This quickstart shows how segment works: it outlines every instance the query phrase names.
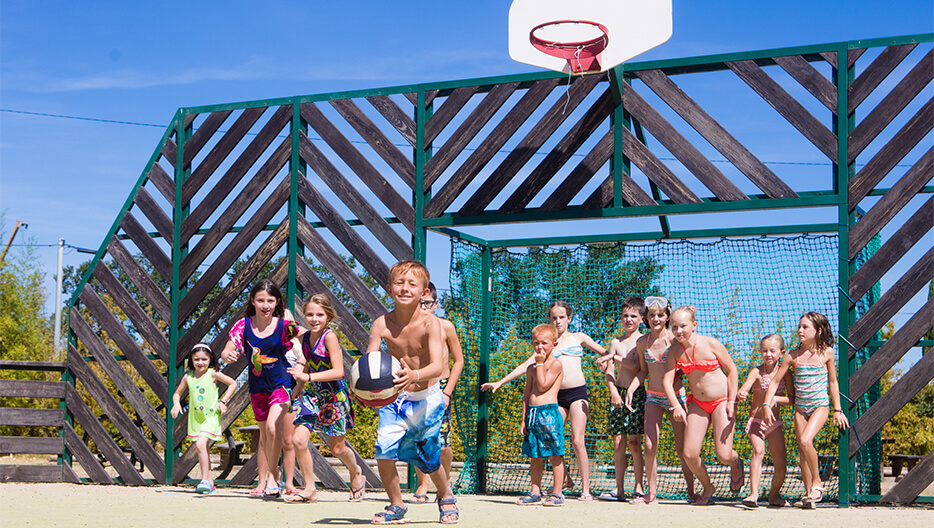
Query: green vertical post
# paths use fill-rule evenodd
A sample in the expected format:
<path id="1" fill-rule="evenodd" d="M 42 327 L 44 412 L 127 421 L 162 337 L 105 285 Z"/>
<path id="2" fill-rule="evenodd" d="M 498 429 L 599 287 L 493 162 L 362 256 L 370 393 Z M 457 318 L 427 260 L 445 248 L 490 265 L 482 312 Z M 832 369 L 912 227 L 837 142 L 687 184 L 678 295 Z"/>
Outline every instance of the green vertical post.
<path id="1" fill-rule="evenodd" d="M 848 199 L 848 183 L 854 172 L 853 166 L 848 163 L 848 138 L 854 127 L 854 115 L 848 115 L 848 89 L 854 78 L 854 69 L 848 66 L 848 45 L 842 44 L 837 49 L 837 65 L 833 72 L 835 84 L 837 88 L 837 114 L 833 124 L 834 131 L 837 137 L 837 159 L 835 165 L 834 191 L 838 199 L 838 228 L 839 254 L 838 279 L 839 334 L 843 339 L 838 345 L 838 377 L 841 407 L 851 423 L 854 416 L 848 401 L 849 391 L 849 378 L 854 366 L 849 359 L 849 329 L 855 318 L 855 307 L 851 310 L 849 300 L 849 278 L 855 270 L 855 263 L 849 259 L 849 246 L 848 235 L 850 226 L 855 222 L 855 216 L 849 212 Z M 849 457 L 849 442 L 850 428 L 840 433 L 838 449 L 839 493 L 838 503 L 840 507 L 847 507 L 856 494 L 856 478 L 855 458 Z"/>
<path id="2" fill-rule="evenodd" d="M 492 325 L 492 248 L 486 244 L 481 251 L 481 279 L 482 289 L 481 312 L 480 346 L 478 362 L 478 390 L 477 396 L 478 402 L 476 440 L 477 444 L 476 463 L 478 478 L 478 493 L 487 493 L 488 438 L 489 426 L 489 410 L 488 401 L 490 393 L 479 390 L 480 385 L 489 382 L 489 368 L 491 349 Z"/>
<path id="3" fill-rule="evenodd" d="M 622 83 L 626 82 L 624 78 L 624 66 L 621 65 L 610 70 L 610 81 L 612 98 L 615 106 L 611 119 L 611 124 L 614 134 L 614 148 L 613 155 L 610 159 L 610 168 L 614 183 L 613 209 L 619 209 L 623 208 L 622 191 L 622 171 L 630 173 L 629 160 L 623 155 L 623 127 L 629 128 L 631 124 L 628 113 L 624 110 Z"/>
<path id="4" fill-rule="evenodd" d="M 300 319 L 294 303 L 295 296 L 298 292 L 297 281 L 296 260 L 302 257 L 303 251 L 299 244 L 297 236 L 297 219 L 300 211 L 304 214 L 304 205 L 300 201 L 298 194 L 298 180 L 301 176 L 300 172 L 303 168 L 299 154 L 299 139 L 303 126 L 300 113 L 300 104 L 296 101 L 292 106 L 292 116 L 290 124 L 291 147 L 290 166 L 289 228 L 287 258 L 288 262 L 287 296 L 286 305 L 292 312 L 296 319 Z"/>

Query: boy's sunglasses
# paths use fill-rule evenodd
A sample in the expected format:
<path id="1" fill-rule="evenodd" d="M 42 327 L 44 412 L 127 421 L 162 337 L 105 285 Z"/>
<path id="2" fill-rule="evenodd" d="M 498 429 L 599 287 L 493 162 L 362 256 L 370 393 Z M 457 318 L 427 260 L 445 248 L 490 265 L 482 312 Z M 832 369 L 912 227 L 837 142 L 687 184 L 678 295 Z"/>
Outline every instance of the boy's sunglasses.
<path id="1" fill-rule="evenodd" d="M 666 309 L 669 305 L 669 301 L 664 297 L 654 296 L 650 296 L 645 299 L 645 306 L 648 308 L 656 307 L 662 309 Z"/>
<path id="2" fill-rule="evenodd" d="M 437 304 L 438 300 L 424 300 L 420 301 L 420 306 L 423 307 L 429 307 L 435 304 Z"/>

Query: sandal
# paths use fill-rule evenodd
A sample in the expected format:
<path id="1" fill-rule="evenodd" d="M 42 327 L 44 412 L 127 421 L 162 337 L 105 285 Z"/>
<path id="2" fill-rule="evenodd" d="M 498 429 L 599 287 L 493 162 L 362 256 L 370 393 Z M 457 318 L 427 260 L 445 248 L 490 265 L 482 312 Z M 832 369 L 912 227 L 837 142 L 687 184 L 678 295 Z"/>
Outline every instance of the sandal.
<path id="1" fill-rule="evenodd" d="M 657 504 L 657 499 L 649 501 L 645 495 L 641 495 L 634 498 L 631 502 L 631 504 L 638 505 L 646 505 Z"/>
<path id="2" fill-rule="evenodd" d="M 294 504 L 313 503 L 317 503 L 317 492 L 316 490 L 309 496 L 305 496 L 298 493 L 286 496 L 283 502 Z"/>
<path id="3" fill-rule="evenodd" d="M 564 505 L 565 499 L 564 495 L 556 494 L 553 493 L 543 500 L 542 505 L 550 507 L 560 507 Z"/>
<path id="4" fill-rule="evenodd" d="M 427 503 L 429 497 L 425 494 L 414 493 L 406 502 L 417 504 L 422 504 Z"/>
<path id="5" fill-rule="evenodd" d="M 295 495 L 300 494 L 300 490 L 296 488 L 289 488 L 285 491 L 284 495 L 287 496 Z"/>
<path id="6" fill-rule="evenodd" d="M 768 507 L 773 508 L 782 508 L 793 507 L 792 503 L 791 503 L 786 500 L 782 499 L 781 498 L 779 502 L 775 502 L 769 501 Z"/>
<path id="7" fill-rule="evenodd" d="M 365 483 L 358 488 L 352 489 L 350 499 L 349 497 L 349 502 L 358 502 L 362 501 L 365 497 L 366 490 L 365 489 Z"/>
<path id="8" fill-rule="evenodd" d="M 407 512 L 407 508 L 403 506 L 391 505 L 385 507 L 384 511 L 376 513 L 373 520 L 371 520 L 371 524 L 402 524 L 410 522 L 404 516 Z"/>
<path id="9" fill-rule="evenodd" d="M 716 504 L 712 496 L 710 497 L 701 497 L 696 501 L 694 502 L 693 506 L 710 506 Z"/>
<path id="10" fill-rule="evenodd" d="M 588 493 L 582 493 L 578 498 L 579 501 L 590 501 L 594 500 L 594 498 L 592 494 Z"/>
<path id="11" fill-rule="evenodd" d="M 213 486 L 206 480 L 201 480 L 195 489 L 197 493 L 205 494 L 210 492 Z"/>
<path id="12" fill-rule="evenodd" d="M 758 501 L 748 497 L 741 501 L 742 506 L 752 509 L 758 508 Z"/>
<path id="13" fill-rule="evenodd" d="M 264 489 L 262 496 L 264 500 L 268 500 L 275 499 L 280 497 L 282 493 L 281 489 L 277 486 L 273 488 L 268 487 Z"/>
<path id="14" fill-rule="evenodd" d="M 615 501 L 618 500 L 617 493 L 611 491 L 609 492 L 604 492 L 600 494 L 597 498 L 601 500 Z"/>
<path id="15" fill-rule="evenodd" d="M 439 511 L 439 522 L 442 524 L 456 524 L 459 520 L 459 510 L 456 505 L 457 501 L 456 497 L 452 493 L 452 496 L 446 499 L 441 499 L 439 494 L 436 500 Z M 452 506 L 452 509 L 445 509 L 444 506 Z M 449 517 L 447 521 L 445 521 L 445 517 Z M 453 520 L 449 519 L 453 515 Z"/>
<path id="16" fill-rule="evenodd" d="M 740 457 L 739 461 L 741 468 L 741 472 L 740 477 L 736 480 L 734 480 L 731 472 L 730 481 L 730 491 L 734 493 L 738 492 L 742 489 L 744 485 L 745 475 L 745 467 L 741 458 Z"/>
<path id="17" fill-rule="evenodd" d="M 816 486 L 812 488 L 812 489 L 810 494 L 801 500 L 803 508 L 808 509 L 814 509 L 816 506 L 816 504 L 822 501 L 823 497 L 824 488 L 820 486 Z M 816 491 L 817 496 L 813 497 Z"/>
<path id="18" fill-rule="evenodd" d="M 517 505 L 541 505 L 542 503 L 541 494 L 530 494 L 520 498 L 516 502 Z"/>
<path id="19" fill-rule="evenodd" d="M 263 496 L 264 488 L 262 487 L 257 487 L 250 490 L 249 495 L 252 497 L 261 497 Z"/>

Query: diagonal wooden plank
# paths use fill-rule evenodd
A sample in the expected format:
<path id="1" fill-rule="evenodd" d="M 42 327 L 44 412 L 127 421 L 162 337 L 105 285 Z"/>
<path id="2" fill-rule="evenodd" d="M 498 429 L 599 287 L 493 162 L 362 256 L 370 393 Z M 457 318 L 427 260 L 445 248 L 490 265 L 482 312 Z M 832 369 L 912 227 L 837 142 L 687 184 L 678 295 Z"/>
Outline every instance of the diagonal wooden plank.
<path id="1" fill-rule="evenodd" d="M 848 114 L 852 114 L 861 103 L 872 93 L 917 46 L 917 42 L 912 44 L 888 46 L 861 72 L 848 87 Z"/>
<path id="2" fill-rule="evenodd" d="M 184 129 L 191 129 L 193 124 L 196 118 L 201 114 L 193 113 L 191 114 L 186 114 L 184 117 Z"/>
<path id="3" fill-rule="evenodd" d="M 362 266 L 380 283 L 388 283 L 389 267 L 352 228 L 341 216 L 308 181 L 300 172 L 299 185 L 299 197 L 314 213 L 320 220 Z"/>
<path id="4" fill-rule="evenodd" d="M 832 161 L 836 162 L 837 150 L 836 136 L 804 107 L 763 71 L 754 61 L 745 60 L 724 63 L 755 91 L 771 106 Z"/>
<path id="5" fill-rule="evenodd" d="M 199 154 L 201 150 L 226 120 L 232 112 L 232 110 L 223 110 L 210 113 L 204 121 L 185 143 L 183 155 L 183 167 L 186 171 L 189 169 L 193 159 Z"/>
<path id="6" fill-rule="evenodd" d="M 649 206 L 658 205 L 655 200 L 632 180 L 631 176 L 623 169 L 617 169 L 622 171 L 622 185 L 621 192 L 623 201 L 630 206 Z M 600 209 L 613 206 L 614 198 L 615 175 L 611 173 L 597 189 L 582 203 L 582 208 L 587 209 Z"/>
<path id="7" fill-rule="evenodd" d="M 269 196 L 227 246 L 222 255 L 218 257 L 188 290 L 184 295 L 179 303 L 178 310 L 179 321 L 186 320 L 212 289 L 261 232 L 288 200 L 290 192 L 290 178 L 286 177 L 280 182 Z"/>
<path id="8" fill-rule="evenodd" d="M 445 143 L 439 148 L 425 164 L 424 170 L 425 178 L 424 189 L 427 193 L 431 186 L 461 153 L 465 147 L 469 144 L 516 90 L 520 83 L 514 82 L 495 85 L 485 96 Z"/>
<path id="9" fill-rule="evenodd" d="M 913 347 L 929 331 L 934 327 L 934 299 L 930 299 L 900 328 L 854 373 L 850 376 L 848 396 L 853 400 L 860 398 Z M 855 358 L 855 351 L 850 348 L 850 358 Z"/>
<path id="10" fill-rule="evenodd" d="M 868 195 L 879 182 L 894 169 L 896 165 L 926 137 L 934 127 L 934 98 L 932 98 L 894 135 L 850 181 L 849 185 L 848 198 L 849 212 L 854 211 L 859 202 Z M 856 161 L 854 156 L 850 163 Z"/>
<path id="11" fill-rule="evenodd" d="M 120 226 L 133 242 L 142 255 L 149 261 L 155 271 L 159 273 L 163 279 L 168 281 L 172 276 L 172 261 L 137 220 L 133 214 L 128 211 L 122 220 Z"/>
<path id="12" fill-rule="evenodd" d="M 298 238 L 317 259 L 334 277 L 351 297 L 357 302 L 367 315 L 374 320 L 387 312 L 386 308 L 372 292 L 353 271 L 340 256 L 307 222 L 303 217 L 298 217 L 297 223 L 298 233 Z M 388 275 L 385 279 L 388 284 Z"/>
<path id="13" fill-rule="evenodd" d="M 164 484 L 165 465 L 161 458 L 142 436 L 123 409 L 93 372 L 73 346 L 69 346 L 67 362 L 70 370 L 108 417 L 133 450 L 150 469 L 155 479 Z M 91 437 L 95 443 L 125 483 L 133 485 L 146 485 L 145 481 L 110 436 L 81 398 L 73 386 L 68 385 L 67 407 Z"/>
<path id="14" fill-rule="evenodd" d="M 895 265 L 917 242 L 921 240 L 934 225 L 934 197 L 931 197 L 887 241 L 851 276 L 849 283 L 849 298 L 854 299 L 859 299 Z"/>
<path id="15" fill-rule="evenodd" d="M 185 334 L 179 340 L 178 349 L 186 351 L 191 349 L 211 328 L 261 271 L 263 267 L 288 240 L 288 218 L 286 218 L 267 238 L 245 264 L 230 280 L 221 292 L 210 305 L 205 308 L 198 319 L 187 328 Z M 189 303 L 195 306 L 200 303 L 198 299 L 194 299 Z M 183 325 L 187 323 L 186 319 L 179 317 L 179 323 Z M 184 353 L 178 355 L 184 357 Z"/>
<path id="16" fill-rule="evenodd" d="M 629 112 L 634 117 L 688 169 L 704 185 L 720 200 L 729 201 L 749 200 L 748 196 L 744 193 L 714 166 L 712 162 L 697 149 L 653 108 L 627 83 L 622 83 L 624 105 Z"/>
<path id="17" fill-rule="evenodd" d="M 150 276 L 130 254 L 115 235 L 108 245 L 107 251 L 123 272 L 127 274 L 130 280 L 139 291 L 143 298 L 149 302 L 164 322 L 170 321 L 172 312 L 170 303 L 165 294 L 156 284 Z M 100 262 L 97 266 L 106 265 Z"/>
<path id="18" fill-rule="evenodd" d="M 106 290 L 116 304 L 127 316 L 136 330 L 149 345 L 157 356 L 164 362 L 169 362 L 169 342 L 166 337 L 149 316 L 120 282 L 107 265 L 98 264 L 92 273 Z"/>
<path id="19" fill-rule="evenodd" d="M 831 66 L 835 68 L 837 67 L 837 52 L 819 52 L 818 54 Z"/>
<path id="20" fill-rule="evenodd" d="M 793 78 L 813 95 L 836 116 L 837 110 L 837 90 L 833 83 L 822 74 L 800 55 L 773 57 L 774 61 Z"/>
<path id="21" fill-rule="evenodd" d="M 701 199 L 686 185 L 660 160 L 640 141 L 628 129 L 623 129 L 622 134 L 624 155 L 630 159 L 647 177 L 651 181 L 675 203 L 702 203 Z"/>
<path id="22" fill-rule="evenodd" d="M 536 81 L 533 85 L 508 113 L 461 165 L 429 202 L 429 216 L 438 214 L 450 205 L 500 150 L 503 146 L 555 88 L 561 80 L 555 78 Z M 472 204 L 469 199 L 459 214 L 474 214 L 480 212 L 471 210 Z"/>
<path id="23" fill-rule="evenodd" d="M 934 378 L 934 353 L 923 354 L 919 361 L 905 374 L 875 403 L 852 424 L 852 428 L 855 433 L 850 435 L 849 450 L 849 457 L 854 458 L 861 447 L 858 439 L 869 439 L 876 433 L 899 411 Z"/>
<path id="24" fill-rule="evenodd" d="M 869 48 L 861 48 L 859 49 L 849 49 L 847 52 L 847 67 L 851 69 L 856 62 Z M 831 63 L 832 66 L 836 67 L 836 63 Z"/>
<path id="25" fill-rule="evenodd" d="M 164 159 L 174 168 L 176 164 L 177 148 L 175 142 L 170 138 L 166 140 L 161 153 Z"/>
<path id="26" fill-rule="evenodd" d="M 931 49 L 914 67 L 852 131 L 849 136 L 848 159 L 855 159 L 905 108 L 934 78 L 934 49 Z"/>
<path id="27" fill-rule="evenodd" d="M 934 481 L 934 451 L 931 451 L 903 478 L 897 482 L 886 494 L 881 497 L 880 502 L 885 503 L 913 503 Z"/>
<path id="28" fill-rule="evenodd" d="M 300 133 L 299 143 L 300 155 L 310 168 L 334 193 L 338 199 L 357 215 L 360 220 L 396 259 L 401 260 L 412 258 L 412 248 L 344 177 L 323 153 L 314 146 L 304 133 Z"/>
<path id="29" fill-rule="evenodd" d="M 532 157 L 545 142 L 604 78 L 601 76 L 592 75 L 573 78 L 572 83 L 567 90 L 566 96 L 555 102 L 548 111 L 496 169 L 489 176 L 460 210 L 465 214 L 474 214 L 484 210 Z M 424 207 L 424 217 L 429 218 L 439 217 L 456 197 L 456 193 L 444 193 L 444 189 Z M 456 179 L 452 178 L 450 185 Z M 441 202 L 441 196 L 446 198 Z"/>
<path id="30" fill-rule="evenodd" d="M 850 230 L 849 243 L 849 259 L 855 258 L 856 254 L 899 212 L 910 200 L 914 198 L 929 181 L 934 173 L 934 147 L 932 147 L 905 174 Z"/>
<path id="31" fill-rule="evenodd" d="M 174 225 L 171 219 L 155 201 L 145 188 L 140 188 L 137 193 L 134 202 L 140 210 L 152 224 L 168 245 L 172 246 L 174 237 Z"/>
<path id="32" fill-rule="evenodd" d="M 402 111 L 388 95 L 383 95 L 379 96 L 370 96 L 365 98 L 414 148 L 417 144 L 417 127 L 415 121 L 406 113 Z"/>
<path id="33" fill-rule="evenodd" d="M 217 220 L 182 260 L 179 270 L 179 282 L 183 283 L 188 280 L 222 240 L 228 235 L 236 222 L 254 203 L 262 192 L 282 170 L 291 157 L 291 138 L 286 138 L 260 168 L 247 184 L 226 208 Z"/>
<path id="34" fill-rule="evenodd" d="M 454 89 L 441 105 L 427 121 L 424 128 L 424 144 L 427 149 L 430 146 L 440 133 L 469 101 L 474 94 L 479 90 L 479 86 L 467 86 Z"/>
<path id="35" fill-rule="evenodd" d="M 934 278 L 934 247 L 932 247 L 901 277 L 882 296 L 879 300 L 850 327 L 849 341 L 857 349 L 862 348 L 904 305 L 906 300 L 912 298 Z"/>
<path id="36" fill-rule="evenodd" d="M 85 471 L 91 481 L 98 484 L 112 484 L 114 483 L 96 457 L 90 451 L 77 434 L 72 425 L 66 421 L 64 425 L 64 444 L 70 455 L 74 457 Z"/>
<path id="37" fill-rule="evenodd" d="M 543 203 L 539 209 L 541 211 L 558 211 L 564 209 L 570 202 L 591 179 L 599 168 L 609 160 L 613 153 L 614 145 L 614 132 L 612 126 L 604 136 L 573 170 L 569 174 L 565 179 Z"/>
<path id="38" fill-rule="evenodd" d="M 100 328 L 114 343 L 116 347 L 130 362 L 156 396 L 163 404 L 169 402 L 167 382 L 160 371 L 153 364 L 153 360 L 149 359 L 115 316 L 92 288 L 86 286 L 78 296 Z M 161 425 L 164 434 L 164 423 L 161 417 L 154 412 L 142 415 L 146 421 L 162 422 L 150 427 L 157 432 Z M 127 398 L 137 407 L 143 407 L 143 402 L 148 405 L 148 401 L 139 394 L 127 394 Z M 97 336 L 88 328 L 89 333 L 84 334 L 85 339 L 90 339 Z M 120 368 L 120 373 L 126 374 L 115 360 L 112 365 Z M 136 384 L 127 377 L 125 381 L 136 388 Z M 131 385 L 120 386 L 115 380 L 121 390 L 126 391 Z M 73 308 L 72 316 L 79 315 Z M 78 325 L 85 320 L 82 318 Z"/>
<path id="39" fill-rule="evenodd" d="M 348 99 L 330 100 L 331 105 L 341 114 L 350 125 L 399 176 L 408 187 L 414 190 L 415 186 L 416 170 L 414 163 L 400 151 L 378 127 L 372 122 L 352 100 Z"/>
<path id="40" fill-rule="evenodd" d="M 174 206 L 175 198 L 175 187 L 174 182 L 172 179 L 158 163 L 153 163 L 147 176 L 147 177 L 155 186 L 170 204 Z"/>
<path id="41" fill-rule="evenodd" d="M 722 126 L 665 74 L 659 70 L 647 70 L 637 73 L 638 77 L 667 104 L 674 110 L 751 181 L 770 198 L 798 197 L 796 193 Z"/>
<path id="42" fill-rule="evenodd" d="M 254 138 L 220 179 L 211 189 L 200 203 L 182 223 L 180 242 L 186 244 L 235 187 L 273 142 L 291 118 L 291 105 L 286 105 L 278 108 Z M 229 142 L 222 141 L 224 149 L 220 143 L 216 148 L 219 153 L 212 152 L 198 168 L 188 181 L 194 186 L 197 181 L 205 180 L 226 157 L 226 150 L 234 148 L 239 138 L 229 132 L 223 140 L 230 138 Z M 196 188 L 192 187 L 190 192 L 183 192 L 183 203 L 187 204 L 194 194 Z M 245 134 L 253 123 L 244 123 L 237 133 Z M 279 145 L 291 145 L 291 139 L 287 138 Z M 196 175 L 201 180 L 194 180 Z"/>
<path id="43" fill-rule="evenodd" d="M 183 204 L 187 205 L 192 198 L 245 136 L 268 107 L 246 108 L 231 127 L 215 145 L 207 155 L 184 182 L 182 188 Z M 257 138 L 252 141 L 260 145 L 265 142 L 271 142 L 273 138 L 280 130 L 290 116 L 290 106 L 286 107 L 280 107 L 273 117 L 260 133 L 264 139 Z M 283 108 L 289 108 L 288 112 Z"/>
<path id="44" fill-rule="evenodd" d="M 401 196 L 383 177 L 380 173 L 350 142 L 327 118 L 314 103 L 303 103 L 301 107 L 301 115 L 331 148 L 360 179 L 382 204 L 388 208 L 410 232 L 414 232 L 415 226 L 415 213 L 414 208 L 409 201 Z"/>
<path id="45" fill-rule="evenodd" d="M 425 95 L 425 102 L 426 108 L 430 107 L 437 96 L 440 92 L 440 90 L 426 90 Z"/>
<path id="46" fill-rule="evenodd" d="M 340 329 L 359 350 L 366 350 L 369 340 L 369 333 L 343 304 L 314 272 L 303 259 L 298 259 L 296 263 L 296 270 L 297 280 L 308 293 L 326 293 L 336 309 L 339 321 L 338 325 Z"/>
<path id="47" fill-rule="evenodd" d="M 403 96 L 410 101 L 413 105 L 417 105 L 418 92 L 407 92 L 407 93 L 403 93 Z"/>
<path id="48" fill-rule="evenodd" d="M 229 486 L 247 486 L 252 487 L 256 481 L 258 473 L 257 468 L 257 458 L 258 454 L 254 454 L 229 481 Z"/>
<path id="49" fill-rule="evenodd" d="M 365 481 L 368 488 L 382 488 L 383 485 L 379 476 L 369 465 L 351 444 L 344 439 L 344 443 L 353 453 L 358 466 L 365 477 Z M 319 438 L 330 446 L 331 438 L 318 432 Z"/>

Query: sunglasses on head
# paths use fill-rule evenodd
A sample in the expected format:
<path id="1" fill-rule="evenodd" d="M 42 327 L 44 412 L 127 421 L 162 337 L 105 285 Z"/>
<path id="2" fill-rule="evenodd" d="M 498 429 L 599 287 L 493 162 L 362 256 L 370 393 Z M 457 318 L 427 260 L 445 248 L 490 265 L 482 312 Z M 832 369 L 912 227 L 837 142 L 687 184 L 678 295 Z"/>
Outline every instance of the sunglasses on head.
<path id="1" fill-rule="evenodd" d="M 666 309 L 669 305 L 669 301 L 664 297 L 654 296 L 650 296 L 645 299 L 645 306 L 648 308 L 656 307 L 662 309 Z"/>

